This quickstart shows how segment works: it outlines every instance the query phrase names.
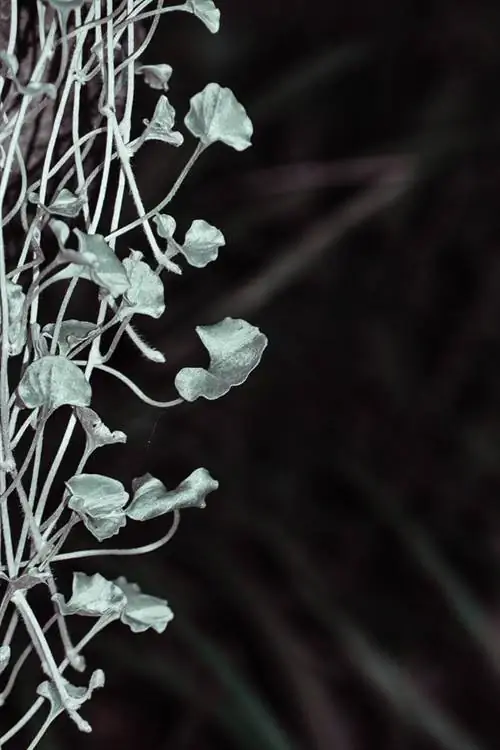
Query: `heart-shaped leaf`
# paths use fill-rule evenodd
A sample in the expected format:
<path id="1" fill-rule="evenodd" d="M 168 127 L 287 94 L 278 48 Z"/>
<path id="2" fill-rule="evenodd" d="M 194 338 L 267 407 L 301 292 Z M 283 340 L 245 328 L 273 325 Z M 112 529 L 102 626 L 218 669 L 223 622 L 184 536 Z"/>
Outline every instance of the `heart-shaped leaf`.
<path id="1" fill-rule="evenodd" d="M 18 386 L 17 393 L 23 406 L 29 408 L 47 407 L 49 411 L 56 409 L 63 405 L 88 406 L 91 400 L 91 386 L 78 366 L 62 356 L 49 355 L 33 361 L 25 371 Z"/>

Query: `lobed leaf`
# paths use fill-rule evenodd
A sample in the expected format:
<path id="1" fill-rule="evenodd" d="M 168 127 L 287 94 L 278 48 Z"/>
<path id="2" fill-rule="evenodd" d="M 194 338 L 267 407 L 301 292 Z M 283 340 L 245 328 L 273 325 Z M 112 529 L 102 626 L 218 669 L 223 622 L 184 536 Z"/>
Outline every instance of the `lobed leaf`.
<path id="1" fill-rule="evenodd" d="M 133 494 L 132 500 L 126 511 L 127 516 L 133 520 L 142 521 L 148 520 L 182 508 L 193 507 L 205 508 L 205 499 L 208 494 L 218 488 L 219 484 L 217 480 L 213 479 L 205 468 L 199 468 L 194 471 L 173 490 L 168 491 L 162 482 L 148 473 L 139 478 L 133 480 L 132 484 Z"/>
<path id="2" fill-rule="evenodd" d="M 127 439 L 126 433 L 118 430 L 111 432 L 108 427 L 104 424 L 96 412 L 90 408 L 86 407 L 76 407 L 75 412 L 86 434 L 87 441 L 86 450 L 90 453 L 102 446 L 115 443 L 125 443 Z"/>
<path id="3" fill-rule="evenodd" d="M 105 680 L 104 672 L 100 669 L 93 672 L 90 678 L 88 688 L 73 685 L 64 676 L 60 678 L 65 690 L 64 703 L 57 687 L 52 681 L 47 680 L 41 683 L 37 689 L 37 694 L 48 700 L 51 706 L 50 715 L 51 720 L 55 719 L 61 713 L 68 711 L 70 716 L 75 722 L 80 730 L 87 733 L 91 732 L 91 725 L 79 716 L 78 711 L 83 703 L 89 700 L 93 691 L 97 688 L 103 687 Z"/>
<path id="4" fill-rule="evenodd" d="M 242 384 L 260 361 L 262 354 L 268 343 L 267 337 L 256 327 L 243 320 L 227 318 L 213 325 L 196 327 L 196 331 L 210 355 L 210 365 L 208 369 L 197 367 L 189 367 L 181 369 L 175 379 L 175 385 L 179 395 L 187 401 L 193 401 L 200 397 L 212 400 L 224 395 L 234 386 Z"/>
<path id="5" fill-rule="evenodd" d="M 61 614 L 66 615 L 76 614 L 96 617 L 119 616 L 126 603 L 126 597 L 122 590 L 115 584 L 98 573 L 89 576 L 82 572 L 73 572 L 72 595 L 69 601 L 65 602 L 64 598 L 60 593 L 52 595 L 52 600 L 56 603 Z"/>
<path id="6" fill-rule="evenodd" d="M 135 74 L 142 74 L 146 83 L 153 89 L 163 90 L 165 93 L 168 89 L 168 83 L 172 75 L 173 71 L 172 67 L 167 64 L 157 64 L 155 65 L 137 65 L 135 69 Z"/>
<path id="7" fill-rule="evenodd" d="M 165 95 L 161 95 L 156 105 L 152 120 L 150 122 L 146 119 L 143 121 L 146 126 L 145 130 L 133 147 L 134 152 L 145 140 L 159 140 L 170 144 L 177 147 L 181 145 L 184 141 L 183 135 L 179 132 L 173 130 L 175 121 L 175 110 Z"/>

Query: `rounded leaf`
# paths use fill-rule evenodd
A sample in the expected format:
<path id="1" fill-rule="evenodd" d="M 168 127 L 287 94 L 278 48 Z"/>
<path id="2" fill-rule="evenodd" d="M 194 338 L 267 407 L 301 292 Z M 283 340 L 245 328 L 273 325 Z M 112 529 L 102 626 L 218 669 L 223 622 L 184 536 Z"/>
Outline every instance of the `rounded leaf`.
<path id="1" fill-rule="evenodd" d="M 191 225 L 186 234 L 184 244 L 181 249 L 182 254 L 185 256 L 188 263 L 194 267 L 201 268 L 205 267 L 208 263 L 217 259 L 219 248 L 225 245 L 225 240 L 224 236 L 220 230 L 203 220 L 194 220 Z"/>
<path id="2" fill-rule="evenodd" d="M 51 411 L 63 405 L 82 406 L 89 406 L 91 399 L 91 386 L 78 366 L 63 356 L 49 355 L 36 360 L 28 366 L 22 377 L 17 390 L 18 397 L 25 408 L 31 408 L 46 407 Z"/>
<path id="3" fill-rule="evenodd" d="M 138 585 L 134 583 L 130 583 L 123 577 L 119 577 L 115 582 L 116 586 L 120 588 L 126 598 L 126 603 L 125 607 L 121 612 L 120 618 L 122 622 L 130 627 L 134 633 L 143 632 L 150 627 L 158 633 L 162 633 L 174 616 L 172 611 L 165 600 L 142 593 Z"/>
<path id="4" fill-rule="evenodd" d="M 124 508 L 129 496 L 120 481 L 100 474 L 79 474 L 69 479 L 65 483 L 70 496 L 68 507 L 80 516 L 88 530 L 100 541 L 115 535 L 126 523 Z"/>
<path id="5" fill-rule="evenodd" d="M 217 141 L 222 142 L 238 151 L 242 151 L 250 146 L 253 129 L 252 123 L 243 106 L 238 101 L 230 89 L 221 87 L 218 83 L 209 83 L 203 90 L 191 98 L 189 111 L 185 118 L 185 123 L 190 132 L 206 146 Z"/>

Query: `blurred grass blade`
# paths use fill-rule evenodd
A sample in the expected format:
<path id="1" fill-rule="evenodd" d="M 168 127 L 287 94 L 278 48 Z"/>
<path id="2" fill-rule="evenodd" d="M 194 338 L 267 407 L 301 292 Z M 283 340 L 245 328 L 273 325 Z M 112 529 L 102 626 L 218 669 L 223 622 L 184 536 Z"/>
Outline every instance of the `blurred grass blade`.
<path id="1" fill-rule="evenodd" d="M 373 688 L 381 694 L 393 709 L 431 738 L 444 750 L 486 750 L 476 740 L 472 738 L 449 716 L 426 697 L 407 673 L 370 641 L 360 628 L 338 607 L 331 603 L 332 596 L 324 587 L 321 580 L 298 545 L 277 526 L 269 524 L 265 535 L 272 537 L 274 550 L 280 560 L 285 562 L 298 586 L 298 593 L 311 613 L 343 648 L 352 663 L 363 677 L 371 682 Z"/>
<path id="2" fill-rule="evenodd" d="M 178 636 L 188 643 L 189 647 L 212 672 L 226 691 L 225 711 L 219 713 L 227 728 L 232 728 L 233 736 L 238 742 L 237 746 L 249 750 L 294 750 L 294 746 L 284 732 L 241 673 L 237 672 L 225 655 L 215 644 L 201 634 L 182 617 L 177 616 L 178 624 Z"/>
<path id="3" fill-rule="evenodd" d="M 469 635 L 479 650 L 483 653 L 496 675 L 500 677 L 500 643 L 490 621 L 483 608 L 442 557 L 423 528 L 405 512 L 403 499 L 394 496 L 389 489 L 384 487 L 359 467 L 352 467 L 342 464 L 342 472 L 357 488 L 362 490 L 365 497 L 376 511 L 379 518 L 390 525 L 403 542 L 404 547 L 439 589 L 451 612 Z"/>

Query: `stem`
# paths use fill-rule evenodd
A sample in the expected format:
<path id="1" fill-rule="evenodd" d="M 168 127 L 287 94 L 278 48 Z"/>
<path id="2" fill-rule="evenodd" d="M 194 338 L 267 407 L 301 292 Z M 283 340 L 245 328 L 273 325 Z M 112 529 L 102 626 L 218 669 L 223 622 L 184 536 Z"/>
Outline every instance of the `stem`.
<path id="1" fill-rule="evenodd" d="M 168 408 L 179 405 L 184 402 L 184 399 L 180 398 L 165 402 L 155 400 L 146 395 L 138 386 L 125 375 L 116 369 L 99 362 L 94 364 L 96 368 L 102 370 L 115 377 L 125 384 L 136 396 L 149 405 L 161 408 Z M 75 361 L 75 364 L 83 365 L 82 361 Z"/>
<path id="2" fill-rule="evenodd" d="M 193 153 L 165 198 L 151 210 L 132 222 L 112 232 L 105 237 L 106 241 L 113 239 L 143 224 L 162 210 L 173 198 L 179 189 L 194 164 L 206 147 L 200 142 L 196 147 Z"/>
<path id="3" fill-rule="evenodd" d="M 160 539 L 146 545 L 134 548 L 120 548 L 100 550 L 84 550 L 61 554 L 53 558 L 54 562 L 66 561 L 68 560 L 98 556 L 137 555 L 147 554 L 160 548 L 170 541 L 177 531 L 180 521 L 180 514 L 179 510 L 174 510 L 174 519 L 168 532 Z"/>

